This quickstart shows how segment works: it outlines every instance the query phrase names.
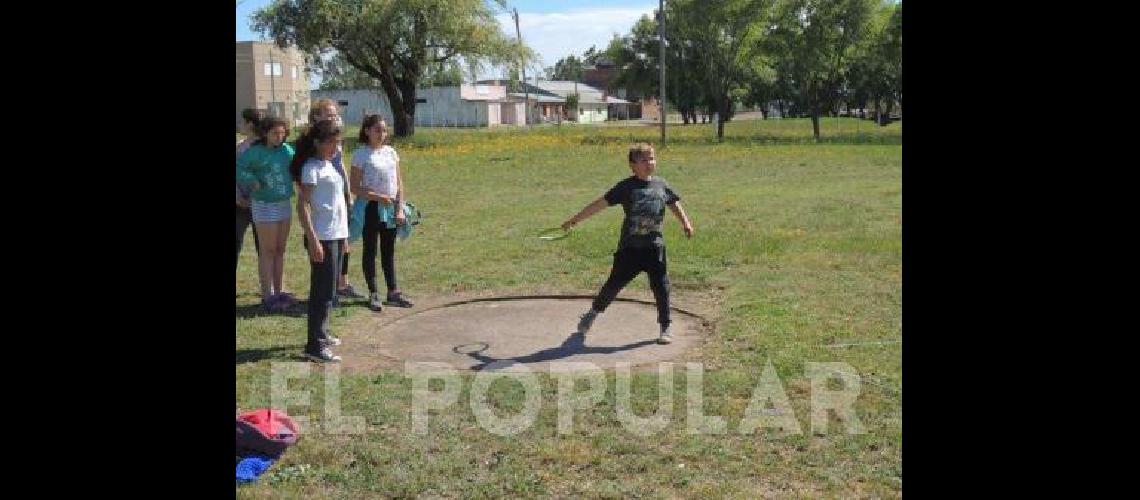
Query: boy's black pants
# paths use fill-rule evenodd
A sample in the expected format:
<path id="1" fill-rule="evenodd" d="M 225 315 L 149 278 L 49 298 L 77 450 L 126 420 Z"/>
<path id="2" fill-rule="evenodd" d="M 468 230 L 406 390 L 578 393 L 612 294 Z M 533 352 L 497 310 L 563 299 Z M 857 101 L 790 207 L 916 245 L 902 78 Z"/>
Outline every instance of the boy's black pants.
<path id="1" fill-rule="evenodd" d="M 667 275 L 667 267 L 665 246 L 644 248 L 620 248 L 614 255 L 614 264 L 608 279 L 593 302 L 593 309 L 602 313 L 630 281 L 643 271 L 648 274 L 650 286 L 654 295 L 658 312 L 658 321 L 663 327 L 670 324 L 669 291 L 670 287 Z"/>

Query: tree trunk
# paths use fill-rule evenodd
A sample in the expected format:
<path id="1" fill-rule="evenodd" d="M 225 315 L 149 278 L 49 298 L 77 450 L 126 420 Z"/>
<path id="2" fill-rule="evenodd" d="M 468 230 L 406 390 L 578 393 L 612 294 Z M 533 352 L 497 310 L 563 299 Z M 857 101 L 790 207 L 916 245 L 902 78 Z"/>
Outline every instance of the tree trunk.
<path id="1" fill-rule="evenodd" d="M 405 68 L 408 77 L 400 79 L 394 77 L 390 59 L 386 59 L 383 54 L 379 55 L 379 69 L 362 64 L 349 53 L 345 52 L 345 56 L 353 65 L 379 80 L 392 110 L 396 138 L 411 136 L 414 132 L 414 117 L 416 101 L 416 93 L 415 84 L 418 72 Z"/>
<path id="2" fill-rule="evenodd" d="M 814 110 L 811 116 L 814 136 L 816 142 L 820 142 L 820 133 L 819 122 L 820 114 L 818 110 Z"/>
<path id="3" fill-rule="evenodd" d="M 408 116 L 402 106 L 393 106 L 392 109 L 394 121 L 394 133 L 395 137 L 409 137 L 413 131 L 410 128 L 410 122 L 413 118 Z"/>
<path id="4" fill-rule="evenodd" d="M 412 96 L 405 96 L 398 101 L 391 99 L 394 122 L 394 137 L 407 137 L 414 134 L 414 110 L 408 113 L 407 106 L 409 99 L 414 108 L 415 101 L 414 90 Z"/>
<path id="5" fill-rule="evenodd" d="M 408 137 L 413 135 L 415 130 L 414 118 L 416 106 L 416 88 L 414 80 L 401 79 L 397 81 L 401 96 L 401 101 L 398 105 L 394 101 L 392 108 L 395 121 L 395 137 Z"/>
<path id="6" fill-rule="evenodd" d="M 727 99 L 718 107 L 717 118 L 717 132 L 718 142 L 723 142 L 724 136 L 724 124 L 731 119 L 733 103 L 731 99 Z"/>
<path id="7" fill-rule="evenodd" d="M 388 98 L 393 115 L 395 135 L 397 137 L 405 137 L 411 135 L 408 126 L 409 116 L 404 112 L 407 95 L 403 95 L 394 85 L 389 86 L 382 81 L 382 85 Z M 414 92 L 411 99 L 414 104 Z"/>

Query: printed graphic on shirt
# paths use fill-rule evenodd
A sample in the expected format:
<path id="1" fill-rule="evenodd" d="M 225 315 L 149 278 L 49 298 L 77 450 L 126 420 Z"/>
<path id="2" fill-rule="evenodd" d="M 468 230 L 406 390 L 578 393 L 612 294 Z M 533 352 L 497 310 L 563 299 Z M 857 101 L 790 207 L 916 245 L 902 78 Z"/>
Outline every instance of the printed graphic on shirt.
<path id="1" fill-rule="evenodd" d="M 664 244 L 661 234 L 666 206 L 680 200 L 663 179 L 656 178 L 646 181 L 631 177 L 618 183 L 604 196 L 610 204 L 621 203 L 625 212 L 619 247 L 635 247 L 660 246 Z"/>

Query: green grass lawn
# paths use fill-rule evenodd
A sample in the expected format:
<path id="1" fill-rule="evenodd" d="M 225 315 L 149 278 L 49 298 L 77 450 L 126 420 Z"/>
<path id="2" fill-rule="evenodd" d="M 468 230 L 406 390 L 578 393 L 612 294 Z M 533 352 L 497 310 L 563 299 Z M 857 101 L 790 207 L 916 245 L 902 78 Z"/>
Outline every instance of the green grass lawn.
<path id="1" fill-rule="evenodd" d="M 239 497 L 498 497 L 503 496 L 684 497 L 830 496 L 901 497 L 901 122 L 881 128 L 868 121 L 824 119 L 822 142 L 812 141 L 810 120 L 743 121 L 726 124 L 724 144 L 716 144 L 714 125 L 669 126 L 669 144 L 657 148 L 658 172 L 679 192 L 697 233 L 688 241 L 670 213 L 664 226 L 674 297 L 697 303 L 716 327 L 692 358 L 704 364 L 704 414 L 725 416 L 727 434 L 686 434 L 686 373 L 683 362 L 675 365 L 672 425 L 647 439 L 625 431 L 616 418 L 614 373 L 609 371 L 605 401 L 575 414 L 573 433 L 557 433 L 556 379 L 542 374 L 543 404 L 536 424 L 517 435 L 503 438 L 479 427 L 468 404 L 469 374 L 457 406 L 432 418 L 427 436 L 411 433 L 411 383 L 401 371 L 340 376 L 341 414 L 364 416 L 371 430 L 362 435 L 308 433 L 257 483 L 237 488 Z M 607 277 L 622 211 L 614 206 L 580 225 L 570 239 L 545 243 L 531 236 L 537 231 L 560 223 L 630 173 L 624 158 L 631 142 L 658 139 L 657 127 L 596 127 L 568 125 L 524 130 L 504 127 L 490 130 L 420 129 L 411 140 L 397 141 L 409 198 L 425 215 L 414 236 L 396 247 L 400 286 L 412 298 L 485 291 L 514 295 L 538 290 L 595 291 Z M 295 360 L 305 342 L 305 317 L 241 313 L 259 302 L 253 238 L 248 235 L 237 276 L 237 405 L 244 410 L 270 405 L 270 363 Z M 866 433 L 849 435 L 834 416 L 825 434 L 810 428 L 808 362 L 844 362 L 860 373 L 862 390 L 854 406 Z M 736 430 L 767 360 L 775 367 L 804 433 L 788 436 L 771 429 L 744 436 Z M 306 298 L 310 273 L 295 219 L 286 255 L 285 288 Z M 288 412 L 321 421 L 325 383 L 315 366 L 312 378 L 291 382 L 290 390 L 311 389 L 309 406 L 289 407 Z M 632 400 L 638 416 L 648 416 L 657 405 L 657 374 L 635 373 Z M 517 384 L 492 384 L 489 399 L 507 413 L 522 408 L 523 392 Z M 359 305 L 333 310 L 332 332 L 372 312 Z M 363 291 L 362 247 L 353 247 L 350 281 Z M 622 295 L 648 294 L 647 279 L 639 276 Z M 346 133 L 346 157 L 356 145 L 354 128 Z M 827 345 L 885 342 L 836 348 Z"/>

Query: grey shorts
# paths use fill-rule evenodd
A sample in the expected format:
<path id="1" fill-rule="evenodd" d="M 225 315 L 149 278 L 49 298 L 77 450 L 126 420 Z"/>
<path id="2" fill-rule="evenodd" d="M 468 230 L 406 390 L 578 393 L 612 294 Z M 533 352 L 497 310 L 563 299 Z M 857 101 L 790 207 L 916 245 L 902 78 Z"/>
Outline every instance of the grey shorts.
<path id="1" fill-rule="evenodd" d="M 270 223 L 286 221 L 291 218 L 291 203 L 287 200 L 276 202 L 262 202 L 255 200 L 252 203 L 252 218 L 255 223 Z"/>

